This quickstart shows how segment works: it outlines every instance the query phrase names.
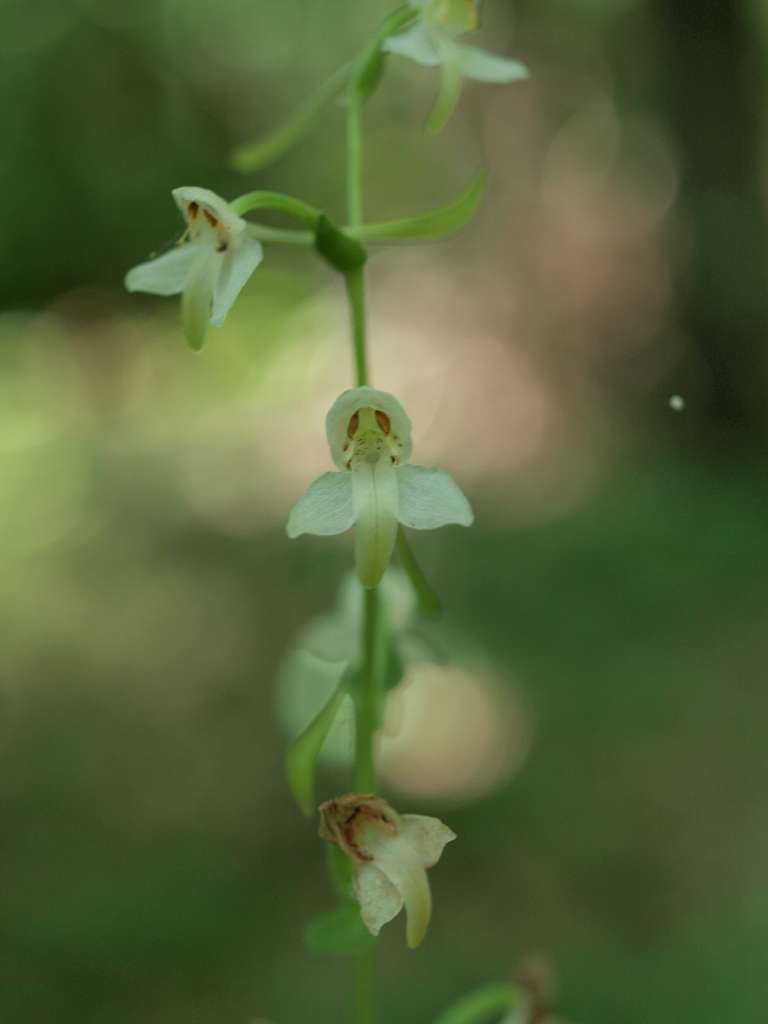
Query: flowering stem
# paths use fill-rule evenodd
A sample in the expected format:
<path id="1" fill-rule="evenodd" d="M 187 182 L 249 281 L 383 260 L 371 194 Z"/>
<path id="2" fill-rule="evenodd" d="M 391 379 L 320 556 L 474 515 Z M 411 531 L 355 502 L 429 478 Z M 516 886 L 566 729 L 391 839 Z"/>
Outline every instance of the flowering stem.
<path id="1" fill-rule="evenodd" d="M 374 1018 L 371 996 L 371 988 L 373 969 L 373 957 L 369 954 L 357 957 L 355 971 L 355 1018 L 356 1024 L 373 1024 Z"/>
<path id="2" fill-rule="evenodd" d="M 378 625 L 378 592 L 374 590 L 363 590 L 364 604 L 362 646 L 362 664 L 354 694 L 355 712 L 355 785 L 359 792 L 376 792 L 376 777 L 373 742 L 376 725 L 376 656 Z M 363 217 L 362 114 L 363 101 L 357 84 L 362 71 L 358 68 L 347 89 L 346 144 L 347 153 L 346 168 L 347 218 L 351 227 L 360 227 Z M 368 385 L 365 268 L 363 264 L 346 271 L 345 280 L 350 312 L 357 387 Z M 372 989 L 374 964 L 372 951 L 357 956 L 355 966 L 355 1024 L 374 1024 Z"/>
<path id="3" fill-rule="evenodd" d="M 364 591 L 363 635 L 362 639 L 363 657 L 357 694 L 356 709 L 356 790 L 363 793 L 375 792 L 376 780 L 373 745 L 373 739 L 376 729 L 378 660 L 377 655 L 379 636 L 379 597 L 377 589 Z"/>
<path id="4" fill-rule="evenodd" d="M 366 305 L 365 272 L 364 265 L 348 271 L 345 275 L 345 280 L 350 311 L 352 336 L 357 386 L 364 386 L 368 384 L 368 375 L 366 341 Z"/>

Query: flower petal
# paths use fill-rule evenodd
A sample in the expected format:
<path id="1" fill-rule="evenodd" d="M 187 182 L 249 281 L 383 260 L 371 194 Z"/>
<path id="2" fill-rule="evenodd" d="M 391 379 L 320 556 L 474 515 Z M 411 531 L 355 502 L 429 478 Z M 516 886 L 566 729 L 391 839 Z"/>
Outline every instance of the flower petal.
<path id="1" fill-rule="evenodd" d="M 450 475 L 442 470 L 413 465 L 405 465 L 397 468 L 398 496 L 398 518 L 403 525 L 417 529 L 432 529 L 451 524 L 470 526 L 474 520 L 472 509 L 466 497 Z"/>
<path id="2" fill-rule="evenodd" d="M 398 400 L 393 395 L 366 386 L 347 390 L 338 397 L 326 416 L 326 434 L 334 463 L 341 468 L 345 467 L 344 449 L 349 423 L 354 413 L 363 408 L 372 408 L 386 413 L 391 422 L 392 434 L 400 439 L 402 446 L 401 457 L 404 461 L 409 458 L 412 450 L 411 437 L 411 422 Z"/>
<path id="3" fill-rule="evenodd" d="M 524 64 L 518 61 L 490 53 L 482 49 L 464 44 L 457 46 L 459 53 L 459 66 L 462 75 L 478 81 L 496 83 L 508 83 L 528 78 L 528 70 Z"/>
<path id="4" fill-rule="evenodd" d="M 263 250 L 259 241 L 245 237 L 236 244 L 231 245 L 223 257 L 214 293 L 211 323 L 215 325 L 221 324 L 232 305 L 250 276 L 263 259 Z"/>
<path id="5" fill-rule="evenodd" d="M 351 528 L 355 520 L 355 513 L 353 503 L 353 489 L 349 474 L 338 472 L 328 472 L 316 479 L 291 510 L 286 529 L 289 537 L 294 538 L 306 533 L 323 536 L 339 534 Z"/>
<path id="6" fill-rule="evenodd" d="M 140 292 L 168 296 L 181 293 L 198 251 L 195 246 L 188 244 L 174 248 L 157 258 L 140 264 L 128 271 L 125 277 L 125 287 L 130 292 Z"/>
<path id="7" fill-rule="evenodd" d="M 172 190 L 173 197 L 182 214 L 186 219 L 189 203 L 195 203 L 207 207 L 219 222 L 228 236 L 236 237 L 246 230 L 247 222 L 232 211 L 228 202 L 210 190 L 194 186 L 183 186 Z"/>
<path id="8" fill-rule="evenodd" d="M 462 47 L 453 40 L 447 34 L 443 34 L 439 37 L 440 67 L 441 83 L 439 93 L 427 122 L 426 129 L 429 134 L 436 134 L 441 131 L 453 113 L 460 99 L 463 83 L 462 78 L 461 51 Z"/>
<path id="9" fill-rule="evenodd" d="M 409 947 L 414 948 L 420 944 L 426 933 L 431 915 L 431 894 L 426 871 L 416 851 L 405 834 L 400 834 L 378 844 L 376 848 L 372 849 L 377 867 L 383 872 L 401 896 L 405 905 L 407 916 L 406 940 Z"/>
<path id="10" fill-rule="evenodd" d="M 403 899 L 399 891 L 379 868 L 372 864 L 363 864 L 356 870 L 353 880 L 353 887 L 360 906 L 361 917 L 368 930 L 374 935 L 378 935 L 382 926 L 392 920 L 400 911 L 403 905 Z"/>
<path id="11" fill-rule="evenodd" d="M 203 347 L 210 317 L 213 295 L 221 258 L 215 251 L 206 246 L 193 245 L 197 252 L 184 286 L 182 297 L 182 321 L 184 332 L 190 347 L 197 351 Z"/>
<path id="12" fill-rule="evenodd" d="M 373 462 L 367 459 L 355 460 L 349 473 L 352 483 L 356 527 L 355 534 L 355 558 L 358 577 L 365 588 L 372 589 L 378 585 L 389 563 L 397 535 L 398 488 L 395 467 L 387 456 L 375 457 Z"/>
<path id="13" fill-rule="evenodd" d="M 432 67 L 440 65 L 440 56 L 428 30 L 423 21 L 419 21 L 406 31 L 389 37 L 384 41 L 382 48 L 385 52 L 395 53 L 408 58 L 423 66 Z"/>
<path id="14" fill-rule="evenodd" d="M 425 868 L 432 867 L 439 859 L 446 844 L 458 838 L 455 833 L 437 818 L 420 815 L 406 814 L 400 816 L 401 834 L 409 843 Z"/>

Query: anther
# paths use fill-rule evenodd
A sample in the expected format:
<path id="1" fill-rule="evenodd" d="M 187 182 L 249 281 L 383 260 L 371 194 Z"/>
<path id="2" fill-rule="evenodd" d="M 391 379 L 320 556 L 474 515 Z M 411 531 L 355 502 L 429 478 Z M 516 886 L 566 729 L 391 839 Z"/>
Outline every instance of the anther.
<path id="1" fill-rule="evenodd" d="M 199 203 L 193 201 L 188 204 L 187 209 L 188 218 L 191 220 L 195 219 L 199 210 Z"/>
<path id="2" fill-rule="evenodd" d="M 352 416 L 349 422 L 347 430 L 347 434 L 350 439 L 353 439 L 359 425 L 359 413 L 355 412 Z"/>
<path id="3" fill-rule="evenodd" d="M 217 218 L 207 208 L 203 207 L 203 212 L 206 219 L 212 228 L 216 228 L 219 222 Z"/>
<path id="4" fill-rule="evenodd" d="M 374 415 L 379 426 L 385 435 L 389 435 L 391 427 L 390 419 L 383 411 L 376 410 Z"/>

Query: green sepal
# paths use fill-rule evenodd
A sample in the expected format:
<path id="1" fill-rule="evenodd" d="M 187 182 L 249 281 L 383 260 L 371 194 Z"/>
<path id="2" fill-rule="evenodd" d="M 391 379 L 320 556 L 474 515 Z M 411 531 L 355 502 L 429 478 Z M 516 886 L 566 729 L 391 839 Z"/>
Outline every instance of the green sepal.
<path id="1" fill-rule="evenodd" d="M 324 214 L 320 214 L 315 229 L 315 248 L 322 257 L 336 269 L 345 274 L 359 268 L 366 262 L 367 254 L 361 243 L 335 226 Z"/>
<path id="2" fill-rule="evenodd" d="M 376 938 L 369 933 L 361 919 L 358 904 L 349 901 L 335 910 L 314 918 L 307 926 L 304 933 L 305 944 L 311 953 L 341 956 L 358 956 L 369 952 L 376 942 Z"/>
<path id="3" fill-rule="evenodd" d="M 287 780 L 292 793 L 302 813 L 310 817 L 314 810 L 315 779 L 316 763 L 322 748 L 348 689 L 349 680 L 345 670 L 345 666 L 341 666 L 341 678 L 333 694 L 325 705 L 305 729 L 292 743 L 287 751 L 285 759 L 285 768 Z"/>
<path id="4" fill-rule="evenodd" d="M 519 1007 L 521 1002 L 518 990 L 514 985 L 507 983 L 492 983 L 476 990 L 461 998 L 450 1007 L 436 1020 L 434 1024 L 485 1024 L 498 1017 L 498 1015 Z"/>
<path id="5" fill-rule="evenodd" d="M 348 64 L 338 70 L 318 88 L 312 94 L 285 123 L 264 138 L 237 147 L 230 156 L 230 164 L 235 170 L 245 173 L 257 171 L 277 159 L 299 142 L 309 129 L 314 119 L 326 104 L 343 90 L 350 74 L 353 64 Z"/>
<path id="6" fill-rule="evenodd" d="M 448 203 L 421 215 L 366 225 L 362 225 L 358 230 L 360 235 L 365 241 L 380 242 L 403 240 L 436 240 L 458 231 L 472 219 L 484 195 L 487 176 L 482 172 L 478 172 L 464 191 Z"/>

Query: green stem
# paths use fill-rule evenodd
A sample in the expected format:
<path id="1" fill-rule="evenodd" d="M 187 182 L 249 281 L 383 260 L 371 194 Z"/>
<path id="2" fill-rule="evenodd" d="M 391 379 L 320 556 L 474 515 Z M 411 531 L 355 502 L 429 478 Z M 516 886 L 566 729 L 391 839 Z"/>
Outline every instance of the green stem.
<path id="1" fill-rule="evenodd" d="M 366 343 L 366 305 L 365 268 L 361 266 L 345 273 L 345 281 L 350 311 L 352 336 L 357 386 L 362 387 L 368 384 L 367 348 Z"/>
<path id="2" fill-rule="evenodd" d="M 363 591 L 364 609 L 362 631 L 362 664 L 355 695 L 355 786 L 358 792 L 376 792 L 376 779 L 374 748 L 374 736 L 376 728 L 376 686 L 378 622 L 378 594 L 375 589 Z M 347 153 L 346 168 L 347 215 L 350 225 L 359 226 L 363 219 L 362 104 L 355 76 L 347 91 Z M 365 269 L 363 265 L 346 272 L 345 278 L 350 314 L 357 387 L 368 384 Z M 357 958 L 355 966 L 355 1024 L 374 1024 L 372 986 L 374 966 L 373 950 Z"/>
<path id="3" fill-rule="evenodd" d="M 354 81 L 348 90 L 346 99 L 347 157 L 346 169 L 347 177 L 347 216 L 350 227 L 358 227 L 363 222 L 363 155 L 362 132 L 362 101 L 355 88 Z"/>
<path id="4" fill-rule="evenodd" d="M 363 658 L 356 696 L 356 789 L 360 792 L 374 792 L 376 787 L 376 775 L 374 757 L 374 736 L 377 725 L 378 658 L 377 654 L 380 637 L 379 620 L 379 595 L 377 589 L 363 591 L 364 603 L 362 646 Z"/>
<path id="5" fill-rule="evenodd" d="M 371 997 L 372 993 L 373 957 L 371 953 L 366 953 L 356 958 L 355 971 L 355 1024 L 373 1024 L 374 1016 Z"/>

